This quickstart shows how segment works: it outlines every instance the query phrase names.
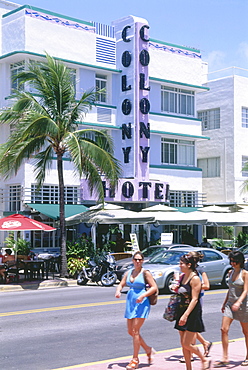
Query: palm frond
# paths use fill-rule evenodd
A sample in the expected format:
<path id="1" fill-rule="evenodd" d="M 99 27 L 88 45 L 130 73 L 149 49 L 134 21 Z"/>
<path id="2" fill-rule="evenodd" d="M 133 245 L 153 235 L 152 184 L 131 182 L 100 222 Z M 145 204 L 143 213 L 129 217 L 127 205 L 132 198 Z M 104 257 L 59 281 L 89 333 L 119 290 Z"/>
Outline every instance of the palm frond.
<path id="1" fill-rule="evenodd" d="M 36 155 L 35 154 L 34 161 L 36 177 L 37 184 L 39 189 L 45 180 L 46 172 L 49 171 L 52 165 L 53 155 L 53 151 L 52 146 L 48 146 L 44 151 L 42 151 Z"/>

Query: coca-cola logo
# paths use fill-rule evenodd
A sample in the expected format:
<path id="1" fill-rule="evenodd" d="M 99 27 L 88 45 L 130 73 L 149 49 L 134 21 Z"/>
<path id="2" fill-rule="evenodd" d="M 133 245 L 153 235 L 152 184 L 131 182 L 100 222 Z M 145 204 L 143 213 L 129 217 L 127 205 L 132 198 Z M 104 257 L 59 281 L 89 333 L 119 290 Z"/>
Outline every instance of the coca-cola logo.
<path id="1" fill-rule="evenodd" d="M 5 221 L 4 223 L 3 221 L 2 228 L 6 229 L 5 228 L 7 229 L 8 228 L 17 228 L 23 225 L 22 224 L 22 223 L 18 221 Z"/>

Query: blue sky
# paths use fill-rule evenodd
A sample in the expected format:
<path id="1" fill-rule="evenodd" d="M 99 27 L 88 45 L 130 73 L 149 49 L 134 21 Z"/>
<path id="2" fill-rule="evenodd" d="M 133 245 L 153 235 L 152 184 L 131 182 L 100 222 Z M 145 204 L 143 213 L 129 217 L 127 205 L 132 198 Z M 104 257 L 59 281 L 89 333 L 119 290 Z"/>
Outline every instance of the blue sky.
<path id="1" fill-rule="evenodd" d="M 150 37 L 154 39 L 160 40 L 174 44 L 197 48 L 201 50 L 203 60 L 209 62 L 209 71 L 213 71 L 234 66 L 248 70 L 248 23 L 247 19 L 248 11 L 248 0 L 28 0 L 19 0 L 14 2 L 22 5 L 26 4 L 48 10 L 75 18 L 87 21 L 95 21 L 110 25 L 112 21 L 128 15 L 134 15 L 147 19 L 150 26 Z"/>

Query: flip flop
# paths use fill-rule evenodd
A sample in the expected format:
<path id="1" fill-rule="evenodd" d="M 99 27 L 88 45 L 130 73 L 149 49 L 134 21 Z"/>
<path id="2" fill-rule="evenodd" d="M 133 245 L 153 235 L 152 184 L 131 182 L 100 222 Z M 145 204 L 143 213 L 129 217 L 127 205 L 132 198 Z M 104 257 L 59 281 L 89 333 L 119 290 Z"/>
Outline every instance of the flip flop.
<path id="1" fill-rule="evenodd" d="M 179 360 L 180 363 L 185 363 L 185 358 L 183 357 L 182 356 Z M 191 362 L 195 361 L 194 360 L 193 356 L 191 359 Z"/>
<path id="2" fill-rule="evenodd" d="M 211 365 L 211 359 L 210 361 L 209 359 L 208 364 L 207 366 L 203 368 L 203 370 L 207 370 L 210 369 Z"/>
<path id="3" fill-rule="evenodd" d="M 213 367 L 215 368 L 226 367 L 228 364 L 229 366 L 229 361 L 218 361 L 214 363 Z"/>
<path id="4" fill-rule="evenodd" d="M 205 353 L 204 352 L 205 357 L 208 357 L 210 352 L 210 350 L 213 344 L 214 343 L 210 342 L 209 343 L 206 348 Z"/>
<path id="5" fill-rule="evenodd" d="M 241 366 L 248 366 L 248 359 L 245 359 L 241 364 Z"/>

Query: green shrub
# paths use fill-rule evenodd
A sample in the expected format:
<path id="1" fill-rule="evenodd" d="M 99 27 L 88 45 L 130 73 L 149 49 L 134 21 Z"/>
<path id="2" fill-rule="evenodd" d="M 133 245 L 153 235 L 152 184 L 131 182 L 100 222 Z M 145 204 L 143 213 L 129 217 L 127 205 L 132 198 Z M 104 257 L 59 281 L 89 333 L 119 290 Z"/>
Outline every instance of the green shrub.
<path id="1" fill-rule="evenodd" d="M 214 249 L 225 249 L 227 247 L 223 239 L 216 239 L 218 238 L 212 240 L 212 245 Z"/>
<path id="2" fill-rule="evenodd" d="M 67 258 L 69 259 L 70 257 L 75 258 L 85 258 L 93 256 L 96 252 L 94 248 L 94 245 L 91 239 L 92 238 L 88 238 L 78 237 L 74 242 L 67 241 Z"/>
<path id="3" fill-rule="evenodd" d="M 26 240 L 21 238 L 17 238 L 17 240 L 15 240 L 13 235 L 11 234 L 6 238 L 4 242 L 4 243 L 8 249 L 9 248 L 13 249 L 16 254 L 19 255 L 29 255 L 29 254 L 31 250 L 31 246 L 30 242 L 26 241 Z"/>
<path id="4" fill-rule="evenodd" d="M 70 257 L 67 262 L 68 264 L 68 269 L 69 275 L 75 278 L 76 278 L 78 274 L 82 269 L 82 268 L 87 266 L 87 263 L 88 259 L 86 258 L 76 258 Z"/>
<path id="5" fill-rule="evenodd" d="M 237 240 L 237 246 L 240 247 L 248 243 L 248 234 L 243 232 L 240 232 L 237 237 L 236 242 Z"/>

